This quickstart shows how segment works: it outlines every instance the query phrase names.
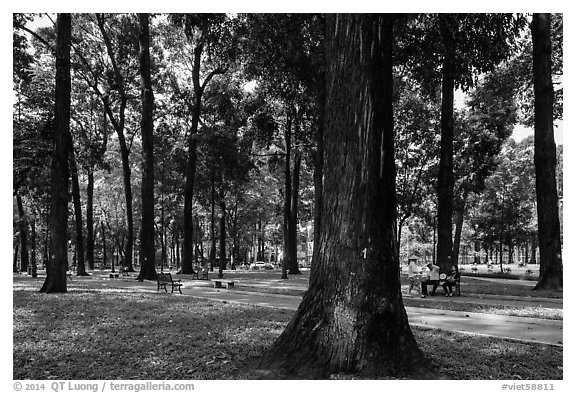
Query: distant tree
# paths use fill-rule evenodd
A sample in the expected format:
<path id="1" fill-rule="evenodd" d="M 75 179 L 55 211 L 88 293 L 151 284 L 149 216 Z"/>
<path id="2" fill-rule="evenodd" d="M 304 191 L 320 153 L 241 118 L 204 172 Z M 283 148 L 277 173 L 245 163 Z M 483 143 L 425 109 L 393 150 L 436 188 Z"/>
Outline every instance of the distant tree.
<path id="1" fill-rule="evenodd" d="M 47 273 L 45 281 L 40 291 L 46 293 L 67 292 L 66 272 L 67 264 L 67 228 L 69 171 L 68 167 L 70 128 L 70 100 L 71 88 L 70 65 L 71 27 L 71 14 L 58 14 L 57 19 L 56 60 L 55 109 L 55 122 L 52 165 L 52 176 L 51 191 L 52 195 L 50 227 L 51 233 L 51 249 L 49 261 L 46 267 Z"/>
<path id="2" fill-rule="evenodd" d="M 437 119 L 438 107 L 421 93 L 421 89 L 408 79 L 402 80 L 396 78 L 395 85 L 396 90 L 395 109 L 395 154 L 397 173 L 397 194 L 398 212 L 396 233 L 398 246 L 400 247 L 403 230 L 408 220 L 416 216 L 422 216 L 426 205 L 425 201 L 434 190 L 434 178 L 437 174 L 438 166 L 438 137 L 437 133 L 439 126 Z"/>
<path id="3" fill-rule="evenodd" d="M 420 80 L 427 91 L 435 98 L 438 85 L 441 92 L 441 113 L 440 126 L 441 130 L 440 157 L 437 188 L 438 206 L 438 218 L 437 222 L 438 232 L 437 263 L 444 269 L 449 269 L 448 257 L 452 252 L 452 222 L 454 199 L 454 91 L 457 87 L 467 90 L 475 85 L 479 74 L 490 71 L 503 60 L 509 58 L 514 48 L 514 41 L 525 24 L 524 18 L 509 14 L 423 14 L 414 20 L 409 22 L 413 29 L 404 47 L 412 58 L 414 75 Z"/>
<path id="4" fill-rule="evenodd" d="M 141 119 L 142 149 L 142 189 L 141 193 L 142 203 L 142 222 L 140 232 L 140 258 L 141 268 L 137 279 L 139 281 L 156 279 L 155 261 L 154 210 L 154 169 L 153 146 L 153 122 L 154 98 L 152 88 L 150 57 L 150 43 L 149 20 L 148 14 L 138 14 L 139 30 L 139 64 L 141 79 L 141 89 L 142 111 Z"/>
<path id="5" fill-rule="evenodd" d="M 507 80 L 506 67 L 498 67 L 484 77 L 482 82 L 470 93 L 466 106 L 466 110 L 461 113 L 457 113 L 455 120 L 455 135 L 454 144 L 455 148 L 454 163 L 455 184 L 454 193 L 454 233 L 452 255 L 452 263 L 457 265 L 459 255 L 461 238 L 464 220 L 467 210 L 468 198 L 473 193 L 481 193 L 484 189 L 486 178 L 495 170 L 503 143 L 510 137 L 517 119 L 517 107 L 514 97 L 515 92 L 514 85 Z"/>
<path id="6" fill-rule="evenodd" d="M 321 222 L 323 146 L 322 141 L 322 123 L 324 96 L 324 48 L 323 44 L 324 28 L 324 16 L 317 14 L 251 14 L 246 16 L 249 40 L 245 42 L 246 67 L 248 76 L 257 78 L 262 90 L 281 103 L 284 109 L 279 121 L 283 133 L 284 187 L 281 191 L 284 202 L 284 220 L 283 224 L 285 264 L 282 277 L 287 278 L 286 272 L 293 274 L 300 274 L 297 258 L 297 240 L 298 210 L 300 187 L 300 175 L 304 153 L 313 156 L 315 175 L 315 196 L 314 215 L 315 241 L 319 241 L 319 233 Z M 305 124 L 304 117 L 311 118 L 311 124 Z"/>
<path id="7" fill-rule="evenodd" d="M 424 377 L 429 365 L 411 333 L 400 292 L 399 265 L 394 229 L 396 212 L 394 146 L 392 98 L 392 65 L 393 17 L 389 15 L 367 14 L 329 14 L 327 18 L 326 47 L 327 73 L 327 94 L 325 124 L 325 174 L 321 238 L 317 260 L 313 262 L 309 287 L 295 315 L 285 330 L 261 360 L 259 367 L 277 372 L 283 377 L 324 378 L 333 373 L 351 372 L 368 377 Z"/>
<path id="8" fill-rule="evenodd" d="M 551 59 L 552 49 L 550 34 L 550 14 L 534 14 L 531 25 L 533 48 L 534 111 L 535 146 L 534 159 L 536 174 L 536 186 L 538 221 L 538 236 L 540 251 L 540 278 L 534 289 L 546 289 L 563 290 L 563 276 L 562 253 L 558 212 L 558 199 L 556 183 L 556 145 L 554 139 L 554 90 L 552 82 L 552 63 Z"/>
<path id="9" fill-rule="evenodd" d="M 230 38 L 226 23 L 227 17 L 223 14 L 179 14 L 170 16 L 172 24 L 181 28 L 186 38 L 186 42 L 176 49 L 175 53 L 182 54 L 184 49 L 192 51 L 192 56 L 184 52 L 184 68 L 191 70 L 187 78 L 192 84 L 190 97 L 182 93 L 175 76 L 173 80 L 177 94 L 181 97 L 185 97 L 187 109 L 191 116 L 191 122 L 188 134 L 188 155 L 186 167 L 184 194 L 183 229 L 184 241 L 183 250 L 182 273 L 193 273 L 193 252 L 194 248 L 193 235 L 194 224 L 193 219 L 193 208 L 194 186 L 197 162 L 197 136 L 202 108 L 202 100 L 205 89 L 214 76 L 225 73 L 229 66 L 226 56 L 217 56 L 223 52 L 218 46 L 226 42 L 226 38 Z M 206 51 L 212 51 L 211 61 L 206 61 Z"/>

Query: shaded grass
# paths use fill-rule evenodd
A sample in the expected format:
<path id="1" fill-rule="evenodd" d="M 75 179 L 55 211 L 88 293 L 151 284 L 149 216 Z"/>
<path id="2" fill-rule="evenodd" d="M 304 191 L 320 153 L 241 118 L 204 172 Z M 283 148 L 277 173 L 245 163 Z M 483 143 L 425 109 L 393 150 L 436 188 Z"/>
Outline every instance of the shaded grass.
<path id="1" fill-rule="evenodd" d="M 491 273 L 487 274 L 467 275 L 462 277 L 462 291 L 465 293 L 486 294 L 493 295 L 547 298 L 559 299 L 563 297 L 563 293 L 549 290 L 541 290 L 535 291 L 532 289 L 536 283 L 528 285 L 518 282 L 518 278 L 524 278 L 514 276 L 515 280 L 510 281 L 498 279 L 498 275 Z M 280 280 L 281 273 L 275 270 L 267 271 L 259 271 L 229 270 L 225 272 L 225 276 L 237 280 L 241 283 L 255 278 L 269 282 L 276 287 L 269 290 L 275 293 L 283 293 L 292 294 L 290 291 L 300 292 L 306 289 L 308 285 L 310 272 L 306 270 L 299 275 L 289 275 L 289 280 Z M 403 285 L 409 284 L 406 274 L 401 274 L 401 281 Z M 494 279 L 489 281 L 481 279 L 483 277 L 489 277 Z"/>
<path id="2" fill-rule="evenodd" d="M 185 379 L 248 379 L 259 378 L 254 371 L 262 354 L 279 335 L 293 315 L 291 311 L 212 301 L 162 293 L 85 290 L 81 288 L 72 290 L 67 294 L 40 294 L 35 291 L 19 289 L 14 291 L 13 334 L 14 379 Z M 562 379 L 562 348 L 515 342 L 412 327 L 420 346 L 437 367 L 438 377 L 442 379 Z"/>

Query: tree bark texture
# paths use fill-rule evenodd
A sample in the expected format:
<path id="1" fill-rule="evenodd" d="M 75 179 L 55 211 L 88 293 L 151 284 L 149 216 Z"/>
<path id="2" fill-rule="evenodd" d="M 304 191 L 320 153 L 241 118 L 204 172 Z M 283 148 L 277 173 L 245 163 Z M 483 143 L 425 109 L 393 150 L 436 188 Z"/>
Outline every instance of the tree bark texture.
<path id="1" fill-rule="evenodd" d="M 60 13 L 57 17 L 56 60 L 55 109 L 53 149 L 51 169 L 51 202 L 50 219 L 51 247 L 50 256 L 46 268 L 46 279 L 39 292 L 50 293 L 67 293 L 66 273 L 67 261 L 67 235 L 69 170 L 68 166 L 70 129 L 70 101 L 71 87 L 70 64 L 71 28 L 71 14 Z"/>
<path id="2" fill-rule="evenodd" d="M 308 290 L 295 316 L 261 361 L 260 366 L 284 377 L 325 378 L 334 373 L 345 372 L 371 377 L 388 376 L 423 376 L 428 364 L 417 345 L 409 326 L 400 291 L 400 270 L 395 237 L 396 200 L 392 100 L 392 16 L 373 14 L 328 14 L 326 51 L 327 61 L 327 92 L 324 143 L 325 152 L 321 239 Z"/>
<path id="3" fill-rule="evenodd" d="M 538 239 L 540 251 L 540 277 L 535 289 L 563 289 L 563 268 L 562 261 L 556 173 L 556 145 L 554 139 L 553 115 L 554 93 L 551 74 L 551 59 L 552 49 L 550 37 L 550 14 L 534 14 L 531 27 L 533 46 L 533 70 L 535 101 L 535 153 L 534 158 L 536 178 L 537 211 L 538 221 Z"/>
<path id="4" fill-rule="evenodd" d="M 138 14 L 139 28 L 139 63 L 141 82 L 141 89 L 142 111 L 141 117 L 142 153 L 142 184 L 141 188 L 142 208 L 142 217 L 140 235 L 140 258 L 141 266 L 137 281 L 155 280 L 157 276 L 155 268 L 155 241 L 154 218 L 154 181 L 153 148 L 153 111 L 154 99 L 150 72 L 149 27 L 149 19 L 148 14 Z"/>
<path id="5" fill-rule="evenodd" d="M 437 188 L 438 200 L 438 228 L 437 263 L 443 271 L 448 271 L 451 264 L 449 258 L 452 252 L 452 222 L 454 191 L 453 156 L 454 122 L 453 106 L 454 102 L 454 56 L 455 46 L 451 24 L 452 16 L 443 14 L 440 18 L 440 28 L 445 48 L 442 70 L 442 92 L 441 115 L 441 143 L 439 168 Z"/>

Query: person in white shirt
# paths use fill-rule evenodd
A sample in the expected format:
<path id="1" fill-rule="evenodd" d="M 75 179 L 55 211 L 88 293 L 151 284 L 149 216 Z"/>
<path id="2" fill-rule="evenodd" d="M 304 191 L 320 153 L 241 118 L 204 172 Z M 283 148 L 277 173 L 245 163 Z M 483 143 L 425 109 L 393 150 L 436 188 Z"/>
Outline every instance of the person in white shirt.
<path id="1" fill-rule="evenodd" d="M 432 288 L 431 296 L 435 295 L 437 287 L 439 286 L 440 276 L 440 267 L 431 263 L 430 262 L 427 266 L 429 270 L 428 275 L 428 279 L 422 282 L 421 287 L 421 297 L 424 298 L 429 294 L 427 289 L 428 285 L 433 285 L 433 290 Z"/>
<path id="2" fill-rule="evenodd" d="M 417 257 L 415 256 L 410 256 L 408 259 L 408 272 L 409 284 L 408 295 L 410 295 L 411 291 L 414 287 L 418 289 L 418 283 L 417 285 L 418 277 L 421 271 L 420 268 L 417 263 Z"/>

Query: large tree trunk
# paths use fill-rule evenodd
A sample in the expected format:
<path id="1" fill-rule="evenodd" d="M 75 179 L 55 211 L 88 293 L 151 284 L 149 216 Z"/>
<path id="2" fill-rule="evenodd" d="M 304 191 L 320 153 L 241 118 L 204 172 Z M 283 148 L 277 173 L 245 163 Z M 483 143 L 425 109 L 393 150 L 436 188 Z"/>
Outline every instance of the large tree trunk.
<path id="1" fill-rule="evenodd" d="M 402 376 L 421 377 L 428 365 L 410 330 L 400 291 L 400 270 L 395 241 L 394 225 L 396 211 L 394 145 L 392 103 L 392 16 L 374 14 L 342 15 L 328 14 L 327 19 L 327 94 L 325 124 L 325 167 L 321 238 L 308 289 L 296 314 L 283 333 L 261 360 L 260 367 L 275 371 L 281 376 L 311 378 L 327 378 L 331 373 L 350 372 L 369 377 Z"/>
<path id="2" fill-rule="evenodd" d="M 86 223 L 87 229 L 86 252 L 86 262 L 89 268 L 93 270 L 94 268 L 94 243 L 95 239 L 94 232 L 93 196 L 94 196 L 94 171 L 93 167 L 87 167 L 87 190 Z"/>
<path id="3" fill-rule="evenodd" d="M 28 229 L 28 224 L 26 216 L 23 207 L 22 198 L 18 192 L 16 196 L 19 219 L 20 242 L 21 246 L 21 258 L 20 271 L 25 273 L 28 269 L 29 264 L 28 243 L 28 235 L 27 237 Z"/>
<path id="4" fill-rule="evenodd" d="M 66 273 L 67 261 L 67 232 L 68 210 L 68 194 L 69 170 L 68 166 L 70 129 L 70 97 L 71 87 L 70 64 L 71 28 L 71 14 L 61 14 L 57 16 L 56 64 L 55 109 L 53 149 L 51 171 L 51 214 L 50 218 L 51 246 L 50 256 L 46 268 L 46 279 L 39 292 L 50 293 L 67 293 Z"/>
<path id="5" fill-rule="evenodd" d="M 442 92 L 441 115 L 441 143 L 439 168 L 437 188 L 438 198 L 438 239 L 436 264 L 440 266 L 442 270 L 448 271 L 452 262 L 450 261 L 452 250 L 452 221 L 454 193 L 453 188 L 454 184 L 453 161 L 454 117 L 453 113 L 454 95 L 454 53 L 455 49 L 451 23 L 452 15 L 442 15 L 440 21 L 440 28 L 445 46 L 442 70 Z"/>
<path id="6" fill-rule="evenodd" d="M 540 252 L 540 277 L 535 289 L 548 289 L 563 290 L 563 270 L 561 250 L 560 231 L 556 178 L 556 145 L 554 140 L 553 117 L 553 111 L 554 93 L 551 75 L 551 54 L 552 50 L 550 36 L 550 14 L 534 14 L 531 28 L 533 45 L 533 68 L 535 103 L 535 153 L 534 160 L 535 164 L 538 226 L 538 237 Z"/>
<path id="7" fill-rule="evenodd" d="M 76 247 L 77 269 L 77 276 L 88 276 L 85 269 L 84 248 L 83 223 L 82 216 L 82 210 L 80 192 L 78 173 L 77 166 L 72 146 L 72 142 L 70 140 L 70 160 L 69 164 L 72 184 L 72 198 L 74 210 L 75 224 Z"/>
<path id="8" fill-rule="evenodd" d="M 142 184 L 141 188 L 142 208 L 142 217 L 140 235 L 140 259 L 141 265 L 140 272 L 137 278 L 138 281 L 149 280 L 155 280 L 157 276 L 155 268 L 154 203 L 154 176 L 153 153 L 153 109 L 154 99 L 150 71 L 149 30 L 148 14 L 138 14 L 139 28 L 139 65 L 141 80 L 141 90 L 142 108 L 141 123 L 142 145 Z"/>

